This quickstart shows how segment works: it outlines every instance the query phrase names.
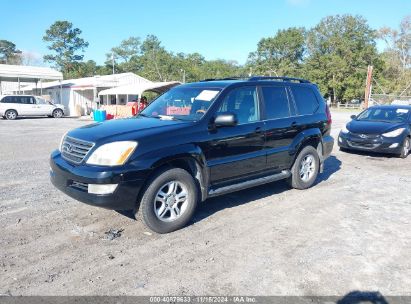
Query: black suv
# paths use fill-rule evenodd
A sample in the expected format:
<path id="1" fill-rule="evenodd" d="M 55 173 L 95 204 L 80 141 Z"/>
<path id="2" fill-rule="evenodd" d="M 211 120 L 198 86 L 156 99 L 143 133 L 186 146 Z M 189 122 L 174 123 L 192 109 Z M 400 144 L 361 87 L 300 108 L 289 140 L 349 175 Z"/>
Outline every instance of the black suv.
<path id="1" fill-rule="evenodd" d="M 71 197 L 88 204 L 115 210 L 141 210 L 143 219 L 147 226 L 158 233 L 167 233 L 183 227 L 191 218 L 196 208 L 197 203 L 211 197 L 279 180 L 286 179 L 292 187 L 302 190 L 312 186 L 321 170 L 325 159 L 332 151 L 334 140 L 330 135 L 331 117 L 327 106 L 315 85 L 306 80 L 286 77 L 252 77 L 248 79 L 229 79 L 209 80 L 177 86 L 156 99 L 136 117 L 93 124 L 72 130 L 63 136 L 59 149 L 51 153 L 51 181 L 59 189 Z"/>

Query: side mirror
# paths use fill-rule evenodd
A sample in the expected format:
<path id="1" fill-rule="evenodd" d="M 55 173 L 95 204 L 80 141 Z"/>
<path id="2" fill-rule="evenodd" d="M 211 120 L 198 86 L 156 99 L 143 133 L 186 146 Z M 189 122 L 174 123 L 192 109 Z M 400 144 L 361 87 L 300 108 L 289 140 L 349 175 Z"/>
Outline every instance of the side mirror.
<path id="1" fill-rule="evenodd" d="M 350 118 L 354 120 L 355 119 L 357 118 L 357 115 L 351 115 Z"/>
<path id="2" fill-rule="evenodd" d="M 214 123 L 216 127 L 226 127 L 233 126 L 237 125 L 238 121 L 236 115 L 232 113 L 226 113 L 224 114 L 220 114 L 215 118 Z"/>

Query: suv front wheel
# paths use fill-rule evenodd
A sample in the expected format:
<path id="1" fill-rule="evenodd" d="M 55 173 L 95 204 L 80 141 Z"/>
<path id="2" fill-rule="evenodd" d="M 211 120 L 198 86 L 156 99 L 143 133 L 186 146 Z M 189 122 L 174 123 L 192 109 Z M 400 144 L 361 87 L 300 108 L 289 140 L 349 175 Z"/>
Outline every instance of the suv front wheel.
<path id="1" fill-rule="evenodd" d="M 142 217 L 144 222 L 149 228 L 158 233 L 168 233 L 179 229 L 185 226 L 192 217 L 197 205 L 198 197 L 198 190 L 194 178 L 185 170 L 178 168 L 173 168 L 158 173 L 149 180 L 140 203 L 140 209 L 142 213 Z"/>
<path id="2" fill-rule="evenodd" d="M 315 181 L 317 177 L 319 170 L 320 163 L 318 153 L 314 147 L 311 146 L 307 146 L 302 149 L 297 157 L 291 170 L 291 177 L 287 180 L 291 187 L 302 190 L 311 187 Z"/>

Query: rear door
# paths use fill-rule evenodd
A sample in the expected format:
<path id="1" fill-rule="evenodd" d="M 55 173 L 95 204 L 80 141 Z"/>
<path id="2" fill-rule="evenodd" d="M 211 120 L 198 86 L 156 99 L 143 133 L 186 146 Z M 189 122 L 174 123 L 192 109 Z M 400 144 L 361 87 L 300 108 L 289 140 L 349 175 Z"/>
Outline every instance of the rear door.
<path id="1" fill-rule="evenodd" d="M 286 86 L 280 84 L 274 85 L 262 85 L 260 88 L 264 103 L 265 130 L 266 139 L 265 150 L 267 154 L 267 164 L 268 168 L 275 171 L 279 171 L 288 167 L 291 160 L 289 150 L 294 138 L 297 136 L 297 122 L 289 92 Z"/>
<path id="2" fill-rule="evenodd" d="M 232 179 L 239 178 L 258 173 L 266 169 L 266 157 L 263 149 L 265 140 L 264 131 L 264 124 L 261 119 L 260 104 L 258 93 L 256 86 L 246 86 L 244 87 L 236 88 L 229 92 L 224 99 L 215 115 L 229 112 L 236 114 L 238 121 L 238 125 L 231 127 L 222 127 L 210 132 L 207 153 L 207 160 L 210 167 L 211 183 L 216 184 L 221 183 Z"/>
<path id="3" fill-rule="evenodd" d="M 39 115 L 39 110 L 37 106 L 35 98 L 32 96 L 16 96 L 19 101 L 19 106 L 21 110 L 19 111 L 18 111 L 20 115 L 32 116 L 37 115 Z"/>

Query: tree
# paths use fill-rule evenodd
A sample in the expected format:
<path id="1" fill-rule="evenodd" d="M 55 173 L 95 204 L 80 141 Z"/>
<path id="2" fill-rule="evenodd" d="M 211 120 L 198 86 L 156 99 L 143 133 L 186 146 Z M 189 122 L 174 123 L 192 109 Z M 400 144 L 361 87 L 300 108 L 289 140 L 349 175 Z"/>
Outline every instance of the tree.
<path id="1" fill-rule="evenodd" d="M 130 37 L 127 39 L 122 41 L 119 46 L 111 48 L 110 53 L 106 53 L 106 65 L 111 67 L 112 63 L 112 56 L 114 56 L 116 67 L 118 71 L 125 72 L 131 72 L 135 67 L 136 60 L 140 53 L 141 42 L 139 37 Z"/>
<path id="2" fill-rule="evenodd" d="M 16 48 L 16 46 L 14 43 L 7 40 L 0 40 L 0 63 L 7 64 L 19 64 L 21 63 L 20 56 L 19 56 L 22 52 Z"/>
<path id="3" fill-rule="evenodd" d="M 386 27 L 380 29 L 378 33 L 380 38 L 385 42 L 386 47 L 381 57 L 384 59 L 385 67 L 378 79 L 387 91 L 396 94 L 400 94 L 411 82 L 411 15 L 404 17 L 401 22 L 398 30 Z"/>
<path id="4" fill-rule="evenodd" d="M 265 75 L 265 74 L 296 76 L 300 76 L 301 72 L 301 66 L 303 62 L 305 51 L 305 29 L 292 27 L 284 30 L 279 30 L 274 37 L 262 38 L 257 45 L 257 50 L 249 55 L 248 65 L 253 67 L 254 73 Z"/>
<path id="5" fill-rule="evenodd" d="M 165 81 L 173 79 L 172 75 L 176 72 L 176 68 L 173 66 L 175 62 L 172 53 L 167 52 L 161 44 L 160 40 L 156 36 L 152 35 L 148 35 L 141 45 L 141 55 L 138 60 L 139 64 L 142 68 L 141 73 L 142 71 L 143 76 L 153 81 Z"/>
<path id="6" fill-rule="evenodd" d="M 391 52 L 398 58 L 401 64 L 401 68 L 404 72 L 406 69 L 411 67 L 411 15 L 404 17 L 400 24 L 399 30 L 392 29 L 387 27 L 381 28 L 379 31 L 379 37 L 385 41 L 387 47 L 386 51 Z"/>
<path id="7" fill-rule="evenodd" d="M 82 32 L 79 28 L 73 28 L 73 24 L 67 21 L 55 21 L 46 32 L 45 36 L 43 37 L 43 41 L 50 43 L 48 49 L 54 52 L 55 54 L 44 55 L 44 61 L 54 63 L 56 67 L 60 69 L 65 75 L 73 71 L 77 68 L 77 64 L 83 60 L 84 55 L 81 55 L 77 52 L 82 51 L 83 53 L 89 44 L 85 40 L 79 37 Z"/>
<path id="8" fill-rule="evenodd" d="M 376 31 L 370 28 L 365 19 L 359 16 L 345 15 L 328 16 L 321 20 L 319 24 L 309 31 L 307 37 L 307 51 L 308 55 L 304 69 L 305 76 L 319 84 L 320 88 L 325 95 L 331 96 L 333 100 L 341 101 L 361 97 L 364 90 L 364 82 L 368 65 L 374 65 L 374 69 L 377 73 L 381 68 L 381 61 L 375 46 Z"/>

